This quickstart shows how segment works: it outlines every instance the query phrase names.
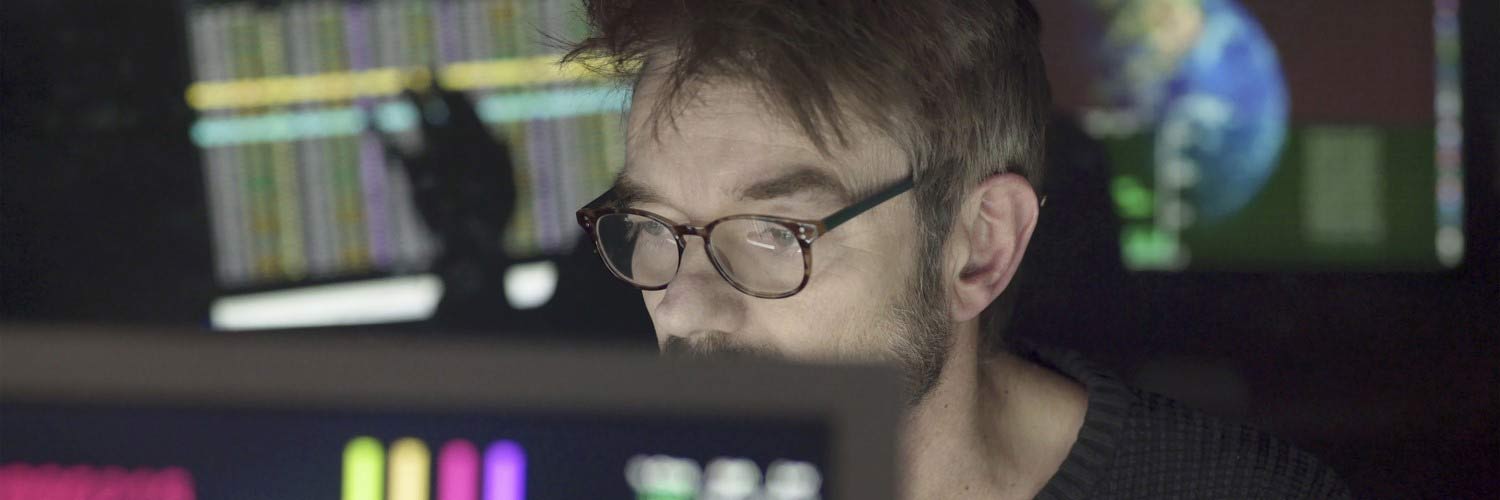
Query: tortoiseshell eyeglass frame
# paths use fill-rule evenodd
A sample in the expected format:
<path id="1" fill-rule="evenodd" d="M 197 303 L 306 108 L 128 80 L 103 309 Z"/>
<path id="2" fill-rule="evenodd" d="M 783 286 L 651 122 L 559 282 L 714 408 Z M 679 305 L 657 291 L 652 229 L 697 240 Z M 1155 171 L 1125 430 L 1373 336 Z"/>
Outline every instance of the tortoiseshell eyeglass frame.
<path id="1" fill-rule="evenodd" d="M 679 224 L 652 212 L 626 207 L 609 206 L 614 200 L 613 191 L 607 192 L 576 212 L 577 221 L 593 242 L 595 251 L 613 275 L 639 289 L 652 291 L 665 289 L 676 276 L 677 269 L 673 269 L 673 276 L 660 286 L 643 285 L 626 277 L 611 263 L 595 231 L 595 226 L 600 217 L 612 214 L 629 214 L 645 217 L 658 222 L 670 229 L 678 248 L 677 265 L 680 270 L 682 254 L 686 247 L 686 236 L 697 236 L 703 239 L 711 263 L 720 276 L 740 292 L 759 298 L 774 299 L 790 297 L 804 289 L 810 279 L 812 267 L 812 243 L 823 235 L 863 213 L 914 188 L 914 178 L 907 176 L 898 182 L 819 220 L 804 220 L 764 215 L 747 214 L 726 216 L 702 226 Z M 779 225 L 791 232 L 800 246 L 803 260 L 802 278 L 796 287 L 788 291 L 777 293 L 769 293 L 749 289 L 730 276 L 712 250 L 711 234 L 714 228 L 725 221 L 747 219 Z"/>

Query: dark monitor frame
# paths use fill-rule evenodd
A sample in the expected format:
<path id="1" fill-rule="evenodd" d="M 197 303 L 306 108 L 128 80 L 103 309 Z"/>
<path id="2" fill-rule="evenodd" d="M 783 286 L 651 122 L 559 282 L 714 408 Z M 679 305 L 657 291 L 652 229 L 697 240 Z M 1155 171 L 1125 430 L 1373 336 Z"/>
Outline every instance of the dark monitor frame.
<path id="1" fill-rule="evenodd" d="M 815 418 L 829 425 L 831 488 L 839 500 L 894 500 L 896 441 L 901 409 L 900 380 L 893 371 L 877 367 L 788 365 L 731 361 L 710 363 L 662 361 L 650 352 L 512 345 L 474 338 L 251 335 L 193 332 L 129 332 L 98 328 L 69 329 L 0 324 L 0 403 L 81 404 L 95 406 L 191 406 L 235 409 L 472 412 L 580 412 L 620 414 Z"/>

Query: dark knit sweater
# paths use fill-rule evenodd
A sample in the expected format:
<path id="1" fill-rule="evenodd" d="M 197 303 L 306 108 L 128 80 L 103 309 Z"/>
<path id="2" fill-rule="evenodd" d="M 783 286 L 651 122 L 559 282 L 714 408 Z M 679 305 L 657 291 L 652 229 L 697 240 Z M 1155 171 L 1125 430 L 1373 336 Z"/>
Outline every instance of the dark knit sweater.
<path id="1" fill-rule="evenodd" d="M 1056 475 L 1042 489 L 1037 499 L 1253 499 L 1350 498 L 1350 493 L 1333 472 L 1310 455 L 1253 428 L 1243 425 L 1225 422 L 1183 407 L 1167 398 L 1130 388 L 1105 371 L 1099 370 L 1074 353 L 1032 345 L 1018 345 L 1017 352 L 1080 382 L 1088 390 L 1088 409 L 1077 440 Z"/>

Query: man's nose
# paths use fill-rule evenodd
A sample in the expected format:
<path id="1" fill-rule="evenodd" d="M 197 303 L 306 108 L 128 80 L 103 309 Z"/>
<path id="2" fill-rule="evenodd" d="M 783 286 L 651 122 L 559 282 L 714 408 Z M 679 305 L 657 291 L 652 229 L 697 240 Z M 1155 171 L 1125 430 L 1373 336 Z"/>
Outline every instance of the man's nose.
<path id="1" fill-rule="evenodd" d="M 709 259 L 704 244 L 699 238 L 689 237 L 676 276 L 664 291 L 662 300 L 656 305 L 651 315 L 660 340 L 674 336 L 689 337 L 696 333 L 717 331 L 731 334 L 741 329 L 745 316 L 745 298 L 718 274 Z"/>

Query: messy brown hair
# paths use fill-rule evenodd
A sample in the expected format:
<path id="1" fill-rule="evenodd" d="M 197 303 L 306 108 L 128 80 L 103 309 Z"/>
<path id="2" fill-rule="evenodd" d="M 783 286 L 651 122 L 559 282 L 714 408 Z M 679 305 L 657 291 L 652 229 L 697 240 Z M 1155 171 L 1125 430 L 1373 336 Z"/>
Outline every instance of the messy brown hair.
<path id="1" fill-rule="evenodd" d="M 852 126 L 867 127 L 891 138 L 908 153 L 917 188 L 918 219 L 926 235 L 924 257 L 940 264 L 943 246 L 963 198 L 984 178 L 1007 172 L 1023 175 L 1034 185 L 1041 183 L 1045 121 L 1050 107 L 1050 95 L 1039 44 L 1040 20 L 1029 0 L 583 0 L 591 35 L 573 44 L 563 61 L 577 61 L 610 75 L 631 81 L 647 70 L 663 84 L 649 121 L 656 128 L 691 95 L 693 84 L 714 76 L 749 83 L 770 107 L 801 129 L 815 145 L 827 152 L 830 141 L 847 146 Z M 994 311 L 985 311 L 985 331 L 994 332 Z"/>

